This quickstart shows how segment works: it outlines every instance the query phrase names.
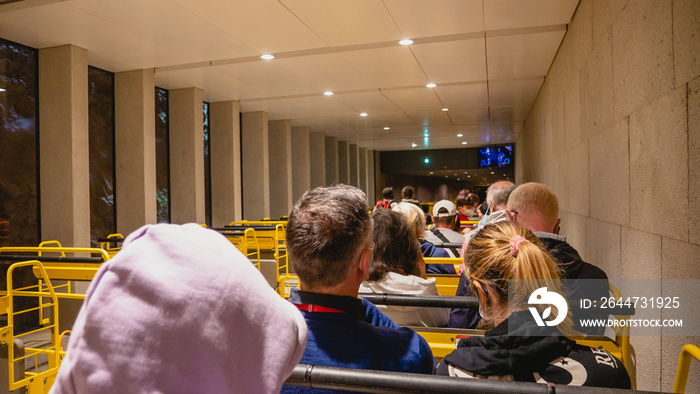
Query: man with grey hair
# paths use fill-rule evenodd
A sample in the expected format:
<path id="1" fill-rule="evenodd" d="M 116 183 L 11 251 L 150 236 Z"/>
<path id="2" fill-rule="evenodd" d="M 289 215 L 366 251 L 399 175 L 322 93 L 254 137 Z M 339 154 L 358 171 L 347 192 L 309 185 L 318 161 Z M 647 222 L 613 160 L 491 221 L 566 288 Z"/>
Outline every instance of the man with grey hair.
<path id="1" fill-rule="evenodd" d="M 516 187 L 514 183 L 509 181 L 499 181 L 490 185 L 487 191 L 487 195 L 486 199 L 489 209 L 492 213 L 504 211 L 507 207 L 507 203 L 510 195 Z"/>
<path id="2" fill-rule="evenodd" d="M 362 281 L 368 278 L 373 249 L 373 225 L 365 195 L 361 190 L 345 184 L 324 188 L 317 188 L 307 191 L 296 204 L 289 217 L 286 233 L 288 256 L 291 265 L 299 278 L 299 288 L 291 290 L 289 300 L 302 312 L 309 330 L 307 345 L 301 363 L 329 366 L 432 374 L 436 362 L 426 341 L 412 330 L 399 327 L 369 302 L 358 297 L 358 290 Z M 284 385 L 282 393 L 307 392 L 307 388 Z"/>

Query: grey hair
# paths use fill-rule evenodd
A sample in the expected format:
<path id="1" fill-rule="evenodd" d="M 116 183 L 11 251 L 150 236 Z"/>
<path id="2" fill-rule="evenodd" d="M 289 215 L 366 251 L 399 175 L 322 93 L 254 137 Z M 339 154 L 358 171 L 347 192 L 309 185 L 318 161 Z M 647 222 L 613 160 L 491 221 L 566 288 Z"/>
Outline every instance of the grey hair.
<path id="1" fill-rule="evenodd" d="M 343 282 L 349 274 L 352 261 L 360 247 L 372 239 L 372 222 L 365 194 L 358 188 L 346 185 L 337 185 L 329 187 L 320 187 L 307 191 L 296 204 L 289 217 L 286 232 L 286 237 L 289 261 L 302 282 L 310 288 L 319 288 L 330 287 Z"/>
<path id="2" fill-rule="evenodd" d="M 486 200 L 491 203 L 494 207 L 503 207 L 507 206 L 508 200 L 511 193 L 516 187 L 514 183 L 509 181 L 499 181 L 491 184 L 487 190 L 487 196 Z"/>

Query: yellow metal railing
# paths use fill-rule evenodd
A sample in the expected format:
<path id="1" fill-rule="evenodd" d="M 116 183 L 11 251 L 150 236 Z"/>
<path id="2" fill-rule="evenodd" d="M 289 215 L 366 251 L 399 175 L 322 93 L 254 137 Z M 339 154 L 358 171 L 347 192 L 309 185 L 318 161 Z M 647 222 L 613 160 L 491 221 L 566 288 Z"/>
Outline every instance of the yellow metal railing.
<path id="1" fill-rule="evenodd" d="M 54 381 L 60 364 L 60 346 L 58 330 L 58 299 L 48 275 L 39 261 L 33 260 L 12 264 L 9 268 L 7 274 L 7 294 L 0 298 L 0 314 L 7 314 L 8 325 L 0 329 L 0 343 L 7 345 L 8 353 L 8 371 L 9 391 L 27 388 L 29 394 L 47 393 Z M 52 314 L 47 323 L 37 329 L 20 334 L 14 335 L 14 326 L 15 316 L 39 309 L 41 308 L 51 308 Z M 14 339 L 20 338 L 43 331 L 49 331 L 50 345 L 45 348 L 25 348 L 25 355 L 19 356 L 15 354 Z M 29 266 L 40 281 L 39 284 L 15 289 L 13 282 L 13 273 L 16 269 Z M 39 308 L 30 308 L 21 310 L 14 310 L 14 304 L 15 298 L 27 297 L 40 299 L 49 298 L 51 302 L 44 304 L 40 304 Z M 25 371 L 22 378 L 18 379 L 15 376 L 15 369 L 18 363 L 31 363 L 32 358 L 34 363 L 33 370 Z M 44 370 L 39 363 L 39 355 L 45 355 L 48 363 Z"/>
<path id="2" fill-rule="evenodd" d="M 420 336 L 424 338 L 430 347 L 433 354 L 439 363 L 446 355 L 455 350 L 457 342 L 462 338 L 473 336 L 484 336 L 485 330 L 451 328 L 435 327 L 437 328 L 412 326 L 410 328 L 417 332 Z"/>
<path id="3" fill-rule="evenodd" d="M 232 237 L 227 237 L 260 269 L 261 255 L 261 251 L 272 251 L 275 262 L 276 288 L 277 292 L 284 297 L 288 297 L 289 293 L 289 283 L 296 284 L 297 280 L 295 276 L 290 274 L 287 256 L 286 241 L 286 221 L 273 221 L 269 220 L 255 221 L 242 220 L 232 222 L 227 226 L 232 228 L 241 227 L 252 227 L 242 230 L 246 232 L 253 231 L 254 237 L 245 236 L 246 241 Z M 246 252 L 244 245 L 254 245 L 256 252 Z M 257 258 L 257 263 L 250 258 L 255 255 Z M 225 230 L 222 234 L 226 235 Z"/>
<path id="4" fill-rule="evenodd" d="M 56 261 L 58 262 L 42 262 L 42 268 L 43 272 L 47 273 L 48 277 L 60 280 L 66 280 L 66 283 L 52 287 L 54 291 L 61 290 L 61 292 L 57 293 L 59 298 L 80 298 L 81 295 L 72 294 L 72 281 L 77 280 L 88 281 L 92 279 L 102 263 L 69 263 Z M 62 247 L 59 241 L 44 241 L 37 247 L 0 247 L 0 260 L 3 254 L 12 253 L 35 253 L 37 257 L 47 258 L 46 254 L 51 253 L 57 254 L 61 258 L 66 258 L 66 253 L 83 253 L 92 255 L 97 254 L 104 261 L 110 260 L 110 256 L 108 252 L 102 249 L 96 248 L 88 248 Z M 38 298 L 39 305 L 38 309 L 39 313 L 39 324 L 48 324 L 49 318 L 45 316 L 45 302 L 43 297 Z M 38 279 L 38 285 L 42 286 L 44 282 L 37 267 L 33 267 L 34 274 Z M 6 295 L 7 291 L 0 291 L 0 296 Z M 32 260 L 32 256 L 27 256 L 26 260 Z"/>
<path id="5" fill-rule="evenodd" d="M 260 270 L 260 246 L 255 228 L 248 228 L 244 230 L 233 230 L 229 231 L 225 230 L 219 230 L 222 234 Z"/>
<path id="6" fill-rule="evenodd" d="M 455 272 L 460 273 L 460 267 L 463 261 L 462 258 L 456 257 L 457 258 L 448 257 L 444 258 L 428 257 L 424 257 L 425 264 L 450 264 L 454 266 Z"/>
<path id="7" fill-rule="evenodd" d="M 108 253 L 112 257 L 121 250 L 121 246 L 117 246 L 116 243 L 120 241 L 117 240 L 123 241 L 124 235 L 117 233 L 107 235 L 107 239 L 113 238 L 116 241 L 106 241 L 100 242 L 100 247 Z M 113 244 L 116 246 L 111 246 Z"/>
<path id="8" fill-rule="evenodd" d="M 435 274 L 435 275 L 428 273 L 427 278 L 436 278 L 436 283 L 438 291 L 438 294 L 445 296 L 455 296 L 459 283 L 459 274 L 455 275 L 445 274 Z M 426 257 L 424 260 L 426 264 L 450 264 L 454 266 L 455 272 L 459 273 L 462 262 L 462 258 L 436 258 Z"/>
<path id="9" fill-rule="evenodd" d="M 700 361 L 700 348 L 691 344 L 686 344 L 681 350 L 679 357 L 678 364 L 672 393 L 684 393 L 686 386 L 691 362 L 691 358 Z"/>
<path id="10" fill-rule="evenodd" d="M 62 257 L 66 257 L 65 253 L 81 253 L 98 254 L 104 262 L 110 259 L 110 255 L 104 250 L 100 248 L 89 248 L 67 247 L 55 246 L 57 247 L 38 246 L 40 247 L 0 247 L 0 254 L 14 252 L 36 252 L 38 256 L 42 256 L 42 253 L 60 253 Z M 58 241 L 49 241 L 41 243 L 53 242 L 58 243 Z M 27 256 L 29 261 L 32 256 Z"/>

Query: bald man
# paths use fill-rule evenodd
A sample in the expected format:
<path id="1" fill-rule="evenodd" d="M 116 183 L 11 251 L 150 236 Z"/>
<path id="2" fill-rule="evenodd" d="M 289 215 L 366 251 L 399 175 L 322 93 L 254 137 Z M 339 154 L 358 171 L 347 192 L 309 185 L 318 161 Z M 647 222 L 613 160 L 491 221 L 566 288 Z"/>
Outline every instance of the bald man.
<path id="1" fill-rule="evenodd" d="M 564 272 L 564 280 L 599 279 L 594 282 L 569 282 L 568 289 L 571 293 L 571 299 L 584 298 L 597 300 L 608 295 L 608 278 L 603 270 L 584 261 L 576 250 L 566 242 L 566 237 L 558 234 L 560 227 L 559 208 L 557 196 L 547 188 L 545 184 L 531 182 L 519 186 L 513 190 L 508 199 L 506 212 L 511 220 L 518 222 L 531 231 L 542 241 L 550 255 L 557 261 Z M 604 328 L 584 328 L 579 326 L 577 319 L 574 319 L 575 329 L 585 333 L 598 335 L 603 333 Z M 590 316 L 582 313 L 581 317 L 599 317 L 594 314 Z"/>

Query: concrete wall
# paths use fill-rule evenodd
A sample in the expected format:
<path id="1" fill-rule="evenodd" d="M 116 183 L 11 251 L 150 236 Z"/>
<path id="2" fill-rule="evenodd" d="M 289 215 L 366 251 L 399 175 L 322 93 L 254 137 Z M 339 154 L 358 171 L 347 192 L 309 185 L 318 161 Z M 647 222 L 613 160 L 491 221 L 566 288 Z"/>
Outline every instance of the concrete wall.
<path id="1" fill-rule="evenodd" d="M 350 160 L 349 145 L 347 141 L 338 141 L 338 183 L 350 185 Z"/>
<path id="2" fill-rule="evenodd" d="M 325 133 L 321 132 L 309 132 L 309 152 L 310 174 L 310 188 L 326 186 L 326 154 Z"/>
<path id="3" fill-rule="evenodd" d="M 305 126 L 293 127 L 291 139 L 292 146 L 291 150 L 292 158 L 292 201 L 294 205 L 311 186 L 310 169 L 310 157 L 309 128 Z"/>
<path id="4" fill-rule="evenodd" d="M 241 165 L 243 208 L 243 219 L 250 220 L 260 220 L 270 215 L 269 164 L 268 128 L 268 117 L 266 112 L 250 112 L 242 114 L 241 145 L 242 167 Z"/>
<path id="5" fill-rule="evenodd" d="M 336 137 L 325 137 L 325 156 L 326 160 L 325 164 L 326 168 L 325 172 L 326 174 L 326 185 L 330 186 L 339 183 L 339 172 L 338 167 L 339 163 L 338 158 L 338 142 Z"/>
<path id="6" fill-rule="evenodd" d="M 638 0 L 630 1 L 582 0 L 531 112 L 517 141 L 518 159 L 516 171 L 518 183 L 533 181 L 546 183 L 559 197 L 563 233 L 586 260 L 604 269 L 610 278 L 683 278 L 700 279 L 700 210 L 698 206 L 700 191 L 700 63 L 700 4 L 691 0 Z M 637 356 L 637 388 L 670 391 L 673 385 L 678 354 L 684 343 L 700 344 L 700 337 L 632 337 Z M 688 387 L 700 387 L 700 369 L 696 363 L 691 369 Z"/>

